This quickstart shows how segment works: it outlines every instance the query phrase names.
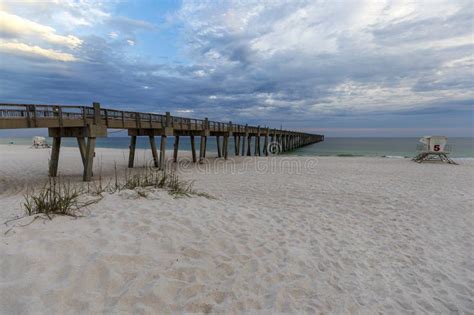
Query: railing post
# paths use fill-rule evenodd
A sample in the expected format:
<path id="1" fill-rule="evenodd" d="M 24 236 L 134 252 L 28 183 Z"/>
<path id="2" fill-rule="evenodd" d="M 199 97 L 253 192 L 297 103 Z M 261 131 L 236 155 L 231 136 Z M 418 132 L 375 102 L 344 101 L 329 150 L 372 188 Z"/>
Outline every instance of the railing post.
<path id="1" fill-rule="evenodd" d="M 34 105 L 32 106 L 33 110 L 33 116 L 34 126 L 36 127 L 38 126 L 37 121 L 37 115 L 36 106 Z"/>
<path id="2" fill-rule="evenodd" d="M 85 126 L 87 123 L 87 107 L 83 106 L 80 108 L 82 108 L 83 118 L 83 122 Z"/>
<path id="3" fill-rule="evenodd" d="M 94 115 L 94 123 L 95 125 L 99 125 L 101 121 L 100 104 L 101 103 L 95 102 L 93 103 Z"/>
<path id="4" fill-rule="evenodd" d="M 58 116 L 59 122 L 59 126 L 61 126 L 62 128 L 63 124 L 62 109 L 60 106 L 57 106 Z"/>
<path id="5" fill-rule="evenodd" d="M 25 106 L 27 119 L 27 124 L 29 128 L 32 127 L 31 123 L 30 110 L 29 106 Z"/>
<path id="6" fill-rule="evenodd" d="M 135 112 L 136 128 L 140 129 L 141 127 L 141 122 L 140 113 L 136 112 Z"/>
<path id="7" fill-rule="evenodd" d="M 166 112 L 165 126 L 167 127 L 171 127 L 172 126 L 172 122 L 170 112 Z"/>

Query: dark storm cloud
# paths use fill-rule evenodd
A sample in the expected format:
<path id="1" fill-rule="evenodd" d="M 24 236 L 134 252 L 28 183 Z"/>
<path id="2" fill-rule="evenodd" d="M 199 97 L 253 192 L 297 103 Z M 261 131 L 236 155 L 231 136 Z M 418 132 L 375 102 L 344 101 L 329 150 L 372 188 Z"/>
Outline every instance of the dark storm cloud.
<path id="1" fill-rule="evenodd" d="M 208 116 L 214 119 L 234 119 L 277 125 L 284 121 L 294 126 L 311 127 L 315 121 L 326 127 L 330 118 L 342 125 L 355 122 L 350 117 L 366 118 L 368 124 L 380 126 L 373 117 L 389 117 L 399 123 L 408 116 L 459 115 L 473 109 L 473 41 L 459 42 L 472 36 L 472 7 L 460 3 L 458 8 L 445 13 L 438 11 L 425 14 L 422 10 L 399 17 L 390 15 L 395 4 L 390 3 L 378 9 L 371 9 L 372 3 L 347 3 L 347 7 L 326 2 L 274 3 L 270 2 L 247 4 L 185 2 L 179 15 L 182 49 L 191 62 L 159 64 L 138 58 L 130 58 L 123 44 L 97 36 L 82 36 L 83 44 L 74 53 L 78 61 L 66 62 L 2 53 L 0 98 L 4 101 L 21 102 L 89 103 L 99 101 L 106 106 L 157 112 L 193 109 L 193 116 Z M 113 28 L 133 38 L 141 31 L 157 31 L 152 24 L 123 17 L 109 17 L 103 20 Z M 370 7 L 369 14 L 362 10 L 365 6 Z"/>

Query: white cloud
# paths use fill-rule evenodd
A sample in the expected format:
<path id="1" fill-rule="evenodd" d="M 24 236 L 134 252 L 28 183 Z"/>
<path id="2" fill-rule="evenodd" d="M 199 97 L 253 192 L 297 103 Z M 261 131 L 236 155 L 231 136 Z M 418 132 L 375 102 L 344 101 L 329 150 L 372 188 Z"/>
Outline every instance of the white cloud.
<path id="1" fill-rule="evenodd" d="M 453 60 L 447 61 L 443 66 L 447 68 L 451 68 L 459 66 L 463 66 L 471 68 L 474 67 L 474 55 L 473 55 Z"/>
<path id="2" fill-rule="evenodd" d="M 248 106 L 260 106 L 294 114 L 320 112 L 394 111 L 421 108 L 452 100 L 460 104 L 473 98 L 472 85 L 472 67 L 468 68 L 474 45 L 472 33 L 472 6 L 469 12 L 469 1 L 434 0 L 430 1 L 393 0 L 323 1 L 289 1 L 201 2 L 185 1 L 183 7 L 177 16 L 183 23 L 187 41 L 188 55 L 200 68 L 192 72 L 193 77 L 205 77 L 222 100 L 226 99 L 231 104 L 244 103 Z M 219 69 L 214 73 L 209 73 L 208 68 Z M 449 70 L 443 68 L 453 64 L 457 65 Z"/>
<path id="3" fill-rule="evenodd" d="M 135 45 L 135 41 L 129 39 L 127 40 L 126 41 L 129 46 L 134 46 Z"/>
<path id="4" fill-rule="evenodd" d="M 118 33 L 113 31 L 114 32 L 110 32 L 109 35 L 110 38 L 114 39 L 118 38 L 119 34 Z"/>
<path id="5" fill-rule="evenodd" d="M 6 42 L 0 39 L 0 50 L 4 52 L 24 55 L 38 57 L 43 57 L 48 59 L 61 61 L 66 62 L 77 61 L 78 59 L 71 54 L 67 53 L 64 53 L 50 49 L 45 49 L 38 46 L 31 46 L 23 43 L 13 42 Z"/>
<path id="6" fill-rule="evenodd" d="M 81 45 L 83 41 L 75 36 L 71 35 L 64 36 L 56 34 L 56 30 L 54 28 L 40 24 L 13 14 L 2 11 L 0 11 L 0 34 L 6 37 L 22 38 L 25 37 L 32 38 L 37 37 L 49 43 L 64 46 L 71 48 L 76 48 Z"/>
<path id="7" fill-rule="evenodd" d="M 207 75 L 205 71 L 203 70 L 197 70 L 192 73 L 197 77 L 205 77 Z"/>
<path id="8" fill-rule="evenodd" d="M 109 6 L 115 4 L 115 1 L 86 0 L 24 0 L 20 1 L 16 0 L 2 0 L 4 5 L 2 9 L 9 12 L 22 16 L 32 16 L 39 23 L 46 23 L 50 25 L 54 25 L 59 29 L 63 29 L 71 31 L 79 27 L 91 27 L 95 25 L 101 24 L 111 16 L 106 11 Z"/>
<path id="9" fill-rule="evenodd" d="M 75 16 L 71 13 L 67 11 L 65 11 L 54 14 L 53 19 L 56 23 L 58 23 L 63 26 L 68 30 L 72 30 L 78 27 L 87 26 L 92 26 L 93 22 L 86 18 L 82 16 Z"/>

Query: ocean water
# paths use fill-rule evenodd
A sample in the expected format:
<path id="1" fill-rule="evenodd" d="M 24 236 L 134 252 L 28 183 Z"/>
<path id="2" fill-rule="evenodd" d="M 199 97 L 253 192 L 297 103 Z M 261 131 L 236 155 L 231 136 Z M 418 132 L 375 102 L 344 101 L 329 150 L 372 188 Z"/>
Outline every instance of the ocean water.
<path id="1" fill-rule="evenodd" d="M 325 141 L 304 147 L 285 154 L 293 155 L 310 156 L 368 156 L 391 157 L 413 157 L 416 153 L 416 148 L 419 143 L 417 138 L 334 138 L 326 137 Z M 451 147 L 451 152 L 450 156 L 456 158 L 474 158 L 474 138 L 449 138 L 448 143 Z M 105 148 L 114 148 L 127 149 L 130 142 L 130 137 L 109 137 L 107 138 L 97 138 L 97 146 Z M 32 138 L 0 138 L 0 144 L 23 145 L 30 145 L 32 142 Z M 137 137 L 137 148 L 145 149 L 149 147 L 148 137 Z M 189 137 L 180 137 L 180 150 L 190 150 L 190 142 Z M 62 145 L 69 147 L 77 147 L 77 141 L 73 138 L 63 138 Z M 216 144 L 215 137 L 209 137 L 207 147 L 209 151 L 216 151 Z M 229 144 L 229 153 L 233 155 L 234 149 L 233 137 L 231 137 Z M 174 140 L 173 137 L 168 137 L 167 149 L 172 149 Z M 198 151 L 199 145 L 199 137 L 196 137 L 196 148 Z M 160 143 L 160 137 L 156 137 L 156 141 L 159 146 Z M 253 153 L 254 145 L 253 140 L 251 146 Z M 53 142 L 49 138 L 48 143 Z M 263 138 L 261 144 L 263 150 Z"/>
<path id="2" fill-rule="evenodd" d="M 295 152 L 289 154 L 306 155 L 331 156 L 371 156 L 394 157 L 412 157 L 416 155 L 417 151 L 417 147 L 420 143 L 418 138 L 325 138 L 325 141 L 311 146 L 301 148 Z M 458 158 L 474 158 L 474 138 L 448 138 L 448 144 L 451 148 L 450 156 Z"/>

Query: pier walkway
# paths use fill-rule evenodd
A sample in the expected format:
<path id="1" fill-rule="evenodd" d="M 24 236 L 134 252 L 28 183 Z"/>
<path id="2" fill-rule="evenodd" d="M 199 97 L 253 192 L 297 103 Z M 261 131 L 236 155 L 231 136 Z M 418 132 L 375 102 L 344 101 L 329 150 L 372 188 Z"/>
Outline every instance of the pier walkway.
<path id="1" fill-rule="evenodd" d="M 260 156 L 285 152 L 324 140 L 324 136 L 294 131 L 235 124 L 231 122 L 221 122 L 172 116 L 168 112 L 164 115 L 151 113 L 133 112 L 101 108 L 99 102 L 89 106 L 36 105 L 32 104 L 8 104 L 0 103 L 0 129 L 41 128 L 48 128 L 49 136 L 53 138 L 52 149 L 48 175 L 55 177 L 57 175 L 61 138 L 66 137 L 76 137 L 84 168 L 83 177 L 84 182 L 92 179 L 93 162 L 97 137 L 107 137 L 109 129 L 126 129 L 130 137 L 129 168 L 133 168 L 135 156 L 136 140 L 138 136 L 145 136 L 149 139 L 155 167 L 164 168 L 166 158 L 165 153 L 167 137 L 174 136 L 174 144 L 173 161 L 177 161 L 180 137 L 190 137 L 193 162 L 202 162 L 206 155 L 207 137 L 216 136 L 218 156 L 227 159 L 229 152 L 229 137 L 234 137 L 234 155 L 252 156 L 251 144 L 254 137 L 254 156 Z M 195 137 L 200 137 L 199 146 L 199 159 L 196 155 Z M 161 137 L 159 156 L 155 140 L 156 135 Z M 263 137 L 263 146 L 260 145 Z"/>

